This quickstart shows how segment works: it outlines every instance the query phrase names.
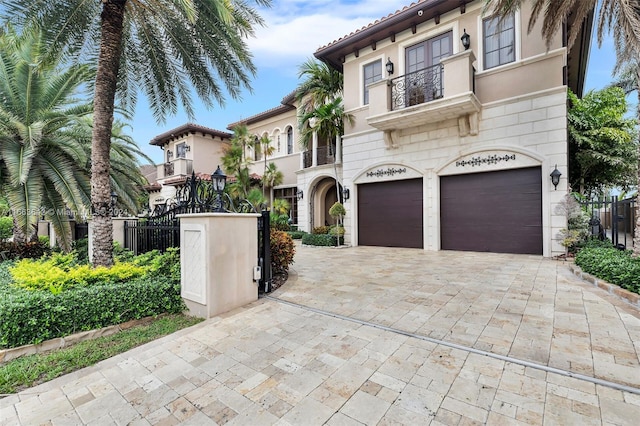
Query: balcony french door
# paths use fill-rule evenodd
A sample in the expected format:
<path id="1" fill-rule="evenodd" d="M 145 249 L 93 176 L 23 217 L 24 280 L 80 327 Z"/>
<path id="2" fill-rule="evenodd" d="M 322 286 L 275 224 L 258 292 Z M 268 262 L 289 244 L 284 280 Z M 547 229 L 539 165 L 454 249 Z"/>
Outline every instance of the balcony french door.
<path id="1" fill-rule="evenodd" d="M 452 54 L 452 31 L 448 32 L 407 48 L 405 52 L 406 76 L 406 94 L 405 105 L 408 106 L 420 104 L 426 102 L 442 97 L 442 82 L 441 78 L 442 74 L 439 70 L 440 60 Z"/>

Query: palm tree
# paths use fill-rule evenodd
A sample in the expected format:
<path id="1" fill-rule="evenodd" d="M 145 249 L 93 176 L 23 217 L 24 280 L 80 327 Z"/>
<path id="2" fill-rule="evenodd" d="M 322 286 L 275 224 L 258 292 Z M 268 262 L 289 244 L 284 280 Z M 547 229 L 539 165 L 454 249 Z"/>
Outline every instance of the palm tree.
<path id="1" fill-rule="evenodd" d="M 264 188 L 267 187 L 272 188 L 282 183 L 284 177 L 282 171 L 278 170 L 276 164 L 271 162 L 265 167 L 262 181 L 263 179 L 263 196 L 264 194 Z M 269 200 L 270 204 L 274 204 L 270 194 Z"/>
<path id="2" fill-rule="evenodd" d="M 133 104 L 139 90 L 146 94 L 156 119 L 162 120 L 166 113 L 175 113 L 180 102 L 189 115 L 193 116 L 192 89 L 208 105 L 224 102 L 223 88 L 231 97 L 237 97 L 243 87 L 249 87 L 250 80 L 246 72 L 256 73 L 246 43 L 246 37 L 253 35 L 253 26 L 264 23 L 256 11 L 245 0 L 109 0 L 97 1 L 75 0 L 8 0 L 4 2 L 5 18 L 24 27 L 37 26 L 46 29 L 53 53 L 62 51 L 72 60 L 98 58 L 94 86 L 94 121 L 91 156 L 91 205 L 93 221 L 93 264 L 108 266 L 113 263 L 112 224 L 109 210 L 111 189 L 109 159 L 115 103 L 118 97 L 125 109 Z M 269 6 L 271 0 L 253 0 L 256 5 Z"/>
<path id="3" fill-rule="evenodd" d="M 342 74 L 325 63 L 313 59 L 309 59 L 300 65 L 298 74 L 298 78 L 304 78 L 304 80 L 298 87 L 296 91 L 296 99 L 301 106 L 301 110 L 303 114 L 311 111 L 316 108 L 341 96 L 343 91 L 343 78 Z"/>
<path id="4" fill-rule="evenodd" d="M 125 129 L 130 126 L 116 119 L 113 124 L 112 131 L 110 158 L 111 165 L 110 176 L 111 187 L 118 196 L 118 206 L 132 213 L 138 212 L 141 206 L 140 201 L 144 185 L 148 183 L 140 171 L 140 158 L 153 165 L 153 160 L 143 152 L 139 148 L 131 136 L 125 133 Z M 90 158 L 92 129 L 93 123 L 90 117 L 83 117 L 78 124 L 79 128 L 78 134 L 85 135 L 81 140 L 84 150 Z M 91 165 L 87 164 L 87 172 Z"/>
<path id="5" fill-rule="evenodd" d="M 620 70 L 623 66 L 635 67 L 635 74 L 636 84 L 640 76 L 640 71 L 638 67 L 638 58 L 640 58 L 640 0 L 531 0 L 533 4 L 533 11 L 529 21 L 528 30 L 531 31 L 539 16 L 543 14 L 542 34 L 548 46 L 558 33 L 563 24 L 571 14 L 574 22 L 580 24 L 599 5 L 599 13 L 597 19 L 597 34 L 598 44 L 602 43 L 605 30 L 612 33 L 616 51 L 616 70 Z M 485 0 L 485 9 L 491 13 L 504 17 L 520 8 L 525 0 Z M 636 220 L 634 244 L 634 256 L 640 256 L 640 214 L 636 214 Z M 571 47 L 576 39 L 580 30 L 580 25 L 573 25 L 568 35 L 568 46 Z M 640 190 L 636 204 L 640 210 Z M 639 166 L 638 187 L 640 188 L 640 168 Z M 638 145 L 639 155 L 640 159 L 640 145 Z"/>
<path id="6" fill-rule="evenodd" d="M 81 143 L 82 133 L 75 124 L 82 117 L 92 112 L 91 104 L 80 104 L 75 97 L 81 88 L 91 77 L 90 69 L 85 65 L 71 65 L 65 70 L 60 69 L 53 57 L 46 57 L 46 47 L 40 32 L 36 30 L 19 34 L 11 27 L 7 27 L 0 37 L 0 175 L 0 187 L 10 205 L 14 221 L 14 237 L 16 241 L 24 241 L 35 238 L 39 218 L 43 216 L 52 223 L 63 249 L 69 249 L 71 235 L 66 208 L 76 211 L 82 210 L 89 202 L 89 176 L 84 166 L 88 163 L 88 156 Z"/>
<path id="7" fill-rule="evenodd" d="M 262 154 L 264 162 L 263 179 L 263 198 L 265 195 L 265 187 L 269 181 L 265 180 L 267 172 L 267 157 L 271 156 L 275 152 L 275 148 L 271 144 L 271 140 L 266 133 L 260 138 L 258 139 L 256 148 L 260 150 Z M 275 164 L 271 163 L 273 164 L 275 168 Z"/>

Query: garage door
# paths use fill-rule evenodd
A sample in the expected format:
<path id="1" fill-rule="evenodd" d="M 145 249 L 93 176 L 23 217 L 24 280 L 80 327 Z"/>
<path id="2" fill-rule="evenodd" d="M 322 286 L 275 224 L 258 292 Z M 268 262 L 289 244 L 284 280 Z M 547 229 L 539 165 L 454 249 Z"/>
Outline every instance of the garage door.
<path id="1" fill-rule="evenodd" d="M 423 248 L 423 179 L 411 179 L 358 185 L 358 245 L 373 246 Z"/>
<path id="2" fill-rule="evenodd" d="M 541 169 L 537 167 L 522 169 L 440 177 L 441 207 L 441 248 L 445 250 L 458 250 L 507 253 L 542 254 L 542 216 Z"/>

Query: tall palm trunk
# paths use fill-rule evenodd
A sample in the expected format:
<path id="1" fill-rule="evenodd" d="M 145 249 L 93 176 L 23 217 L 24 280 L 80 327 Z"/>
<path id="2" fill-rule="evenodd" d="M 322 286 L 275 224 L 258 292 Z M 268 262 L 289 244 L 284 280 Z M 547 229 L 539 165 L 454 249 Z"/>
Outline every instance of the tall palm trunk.
<path id="1" fill-rule="evenodd" d="M 95 84 L 94 107 L 94 123 L 92 137 L 91 166 L 91 194 L 92 214 L 93 266 L 111 266 L 113 262 L 113 230 L 111 218 L 110 155 L 111 135 L 114 113 L 114 105 L 118 73 L 122 47 L 123 20 L 126 0 L 108 0 L 103 3 L 103 8 L 101 16 L 101 40 Z"/>

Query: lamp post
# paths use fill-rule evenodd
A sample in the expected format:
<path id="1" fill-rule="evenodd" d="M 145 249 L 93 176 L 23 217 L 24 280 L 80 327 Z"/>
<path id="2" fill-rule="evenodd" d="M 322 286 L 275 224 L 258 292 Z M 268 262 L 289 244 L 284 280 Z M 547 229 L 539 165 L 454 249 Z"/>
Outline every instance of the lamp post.
<path id="1" fill-rule="evenodd" d="M 117 215 L 115 214 L 116 210 L 117 202 L 118 198 L 118 194 L 114 191 L 112 191 L 110 195 L 111 201 L 111 215 L 112 217 L 116 217 Z"/>
<path id="2" fill-rule="evenodd" d="M 222 201 L 222 193 L 226 185 L 226 175 L 222 171 L 218 164 L 218 166 L 214 173 L 211 175 L 213 191 L 215 192 L 215 197 L 213 211 L 220 213 L 225 212 Z"/>

